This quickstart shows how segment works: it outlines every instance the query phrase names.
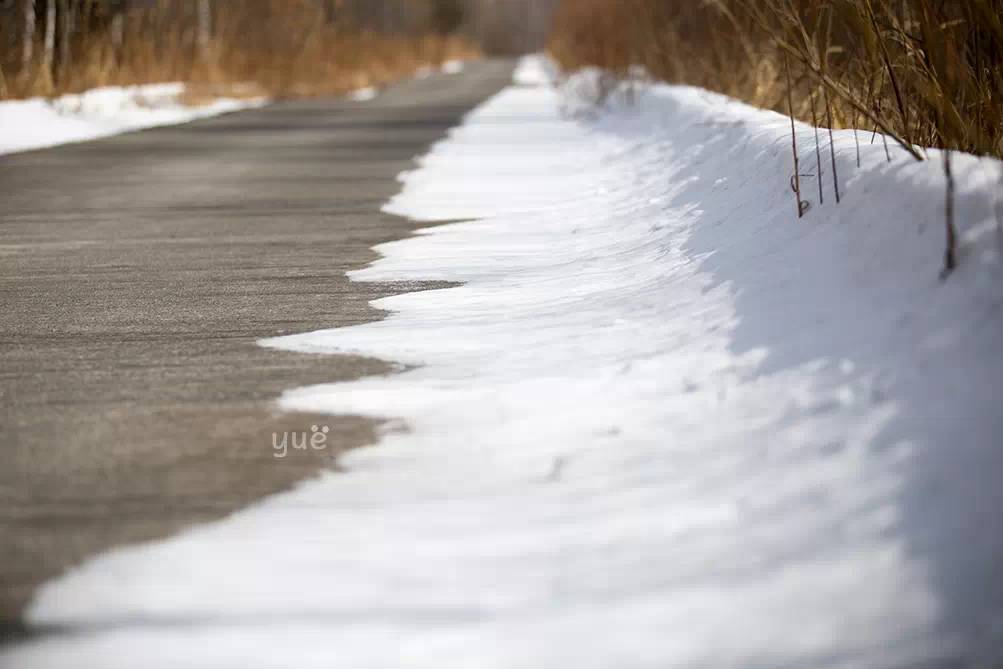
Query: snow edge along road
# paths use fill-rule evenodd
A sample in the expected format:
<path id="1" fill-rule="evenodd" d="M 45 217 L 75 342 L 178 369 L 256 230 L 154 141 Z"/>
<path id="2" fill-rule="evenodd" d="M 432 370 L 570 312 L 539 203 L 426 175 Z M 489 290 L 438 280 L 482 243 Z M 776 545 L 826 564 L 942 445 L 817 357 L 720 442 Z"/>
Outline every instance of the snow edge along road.
<path id="1" fill-rule="evenodd" d="M 267 97 L 216 97 L 206 104 L 190 105 L 183 102 L 187 84 L 179 82 L 126 86 L 110 86 L 91 89 L 78 94 L 69 94 L 50 99 L 40 97 L 0 101 L 0 155 L 22 152 L 93 140 L 128 132 L 157 127 L 180 124 L 242 110 L 260 107 L 271 102 Z M 358 102 L 368 102 L 379 95 L 379 87 L 367 86 L 349 93 L 346 98 Z M 446 74 L 461 74 L 465 68 L 463 60 L 451 60 L 443 64 L 441 71 Z M 433 70 L 427 68 L 415 76 L 428 76 Z"/>
<path id="2" fill-rule="evenodd" d="M 263 98 L 242 99 L 216 98 L 206 105 L 190 106 L 182 102 L 186 86 L 181 82 L 120 87 L 104 87 L 92 89 L 79 94 L 69 94 L 51 100 L 36 98 L 0 102 L 0 155 L 46 148 L 71 143 L 83 142 L 133 131 L 162 126 L 179 124 L 263 105 L 268 101 Z"/>
<path id="3" fill-rule="evenodd" d="M 253 656 L 255 666 L 394 666 L 403 658 L 421 666 L 715 666 L 896 666 L 952 658 L 996 660 L 1002 597 L 994 558 L 1001 549 L 998 441 L 1003 430 L 994 399 L 1003 368 L 999 353 L 1001 285 L 994 210 L 1000 163 L 956 156 L 962 266 L 941 283 L 943 184 L 936 151 L 925 164 L 865 142 L 859 171 L 851 132 L 836 132 L 843 203 L 817 203 L 797 222 L 790 185 L 790 120 L 692 87 L 651 86 L 633 106 L 580 121 L 561 115 L 562 93 L 539 85 L 540 61 L 524 61 L 517 86 L 483 104 L 403 178 L 404 189 L 386 211 L 426 222 L 463 219 L 378 248 L 383 258 L 351 276 L 360 281 L 448 280 L 464 285 L 377 301 L 389 314 L 385 321 L 262 342 L 289 351 L 365 354 L 418 367 L 400 375 L 288 391 L 284 408 L 405 419 L 408 431 L 386 431 L 379 446 L 345 456 L 346 475 L 329 475 L 217 523 L 159 543 L 107 553 L 42 590 L 31 609 L 31 621 L 50 624 L 198 618 L 210 623 L 198 632 L 159 627 L 99 635 L 73 647 L 80 657 L 104 657 L 111 642 L 127 643 L 156 666 L 216 666 Z M 798 126 L 803 163 L 813 164 L 812 130 Z M 170 658 L 150 653 L 151 642 L 172 643 Z M 589 86 L 588 72 L 570 85 Z M 264 620 L 233 628 L 231 620 Z"/>

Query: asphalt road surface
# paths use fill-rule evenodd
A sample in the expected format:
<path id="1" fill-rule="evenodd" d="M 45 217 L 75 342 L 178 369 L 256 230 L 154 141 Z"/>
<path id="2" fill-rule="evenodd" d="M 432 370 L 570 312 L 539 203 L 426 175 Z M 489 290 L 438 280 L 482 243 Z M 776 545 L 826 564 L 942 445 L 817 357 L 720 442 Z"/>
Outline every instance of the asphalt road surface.
<path id="1" fill-rule="evenodd" d="M 394 178 L 473 107 L 509 82 L 510 63 L 485 61 L 456 76 L 439 75 L 394 86 L 372 102 L 325 100 L 291 102 L 189 124 L 0 158 L 0 637 L 17 635 L 24 606 L 38 584 L 103 549 L 169 535 L 190 524 L 214 520 L 333 465 L 337 451 L 372 442 L 375 426 L 366 420 L 283 414 L 273 401 L 287 388 L 390 372 L 390 364 L 370 359 L 289 354 L 258 347 L 257 338 L 360 323 L 381 317 L 367 302 L 419 286 L 350 284 L 343 273 L 373 260 L 372 245 L 406 236 L 414 225 L 378 211 L 400 187 Z M 333 429 L 330 450 L 275 459 L 272 433 L 307 430 L 319 421 Z"/>

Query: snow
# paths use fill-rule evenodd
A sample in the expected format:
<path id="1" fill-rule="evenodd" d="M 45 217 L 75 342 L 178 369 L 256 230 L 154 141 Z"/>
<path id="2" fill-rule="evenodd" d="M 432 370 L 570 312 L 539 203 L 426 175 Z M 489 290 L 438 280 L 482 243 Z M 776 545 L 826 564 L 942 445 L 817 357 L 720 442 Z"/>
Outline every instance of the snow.
<path id="1" fill-rule="evenodd" d="M 517 65 L 513 77 L 513 83 L 520 86 L 541 86 L 555 84 L 558 78 L 557 69 L 553 61 L 543 55 L 530 55 L 521 59 Z"/>
<path id="2" fill-rule="evenodd" d="M 446 74 L 451 74 L 453 75 L 462 73 L 466 67 L 462 60 L 449 60 L 444 62 L 441 68 L 441 71 Z"/>
<path id="3" fill-rule="evenodd" d="M 388 318 L 377 323 L 263 341 L 280 350 L 371 355 L 410 366 L 402 374 L 288 391 L 280 402 L 287 409 L 389 418 L 378 446 L 346 454 L 343 468 L 218 522 L 161 541 L 108 552 L 41 588 L 29 610 L 32 624 L 80 627 L 76 633 L 23 643 L 0 657 L 2 667 L 714 667 L 906 667 L 957 659 L 994 666 L 1003 647 L 1001 411 L 1003 295 L 996 199 L 1003 173 L 999 162 L 955 155 L 960 267 L 941 282 L 944 191 L 938 152 L 919 164 L 894 147 L 892 163 L 865 134 L 857 169 L 852 131 L 836 132 L 842 202 L 836 206 L 827 165 L 825 204 L 805 179 L 809 213 L 798 221 L 791 189 L 790 120 L 696 88 L 656 86 L 591 118 L 565 116 L 561 90 L 528 85 L 524 61 L 522 86 L 507 89 L 477 109 L 409 173 L 387 211 L 427 222 L 463 219 L 378 247 L 382 259 L 351 275 L 357 281 L 447 280 L 464 285 L 377 300 Z M 814 134 L 798 125 L 803 172 L 814 172 Z"/>
<path id="4" fill-rule="evenodd" d="M 374 100 L 378 95 L 378 90 L 372 86 L 359 89 L 350 94 L 350 99 L 354 101 L 364 102 Z"/>
<path id="5" fill-rule="evenodd" d="M 107 87 L 92 89 L 80 94 L 66 95 L 54 99 L 36 98 L 0 102 L 0 155 L 69 143 L 85 141 L 149 127 L 175 124 L 261 105 L 265 100 L 219 98 L 204 106 L 188 106 L 181 101 L 186 87 L 181 82 L 123 87 Z"/>

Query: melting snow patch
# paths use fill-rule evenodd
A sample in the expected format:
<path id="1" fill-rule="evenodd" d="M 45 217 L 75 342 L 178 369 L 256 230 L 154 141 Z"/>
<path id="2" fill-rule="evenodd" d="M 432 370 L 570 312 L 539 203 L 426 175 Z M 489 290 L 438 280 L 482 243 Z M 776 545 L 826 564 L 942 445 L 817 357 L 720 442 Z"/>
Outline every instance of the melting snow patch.
<path id="1" fill-rule="evenodd" d="M 181 82 L 124 87 L 108 87 L 93 89 L 80 94 L 66 95 L 51 100 L 40 98 L 0 102 L 0 154 L 4 154 L 93 139 L 150 127 L 175 124 L 265 104 L 263 99 L 242 100 L 221 98 L 202 106 L 190 106 L 183 103 L 184 86 Z"/>
<path id="2" fill-rule="evenodd" d="M 354 101 L 370 101 L 374 99 L 378 96 L 378 90 L 374 87 L 366 87 L 357 90 L 350 94 L 350 99 Z"/>
<path id="3" fill-rule="evenodd" d="M 513 80 L 516 85 L 525 86 L 545 86 L 554 83 L 558 78 L 557 69 L 553 61 L 546 57 L 539 55 L 531 55 L 520 60 L 513 75 Z"/>
<path id="4" fill-rule="evenodd" d="M 165 541 L 106 553 L 43 588 L 29 610 L 34 624 L 94 626 L 92 631 L 9 650 L 6 666 L 365 667 L 902 667 L 958 659 L 995 663 L 1001 659 L 1003 414 L 999 410 L 1003 289 L 993 210 L 1002 168 L 997 162 L 956 155 L 961 267 L 944 282 L 938 278 L 943 248 L 943 179 L 936 151 L 925 164 L 865 143 L 857 170 L 852 132 L 836 133 L 843 202 L 836 206 L 825 166 L 825 198 L 798 221 L 791 189 L 789 120 L 695 88 L 652 86 L 630 107 L 585 122 L 560 116 L 560 91 L 539 86 L 508 89 L 477 109 L 410 173 L 387 211 L 429 222 L 461 219 L 379 247 L 383 259 L 351 275 L 359 281 L 447 280 L 462 286 L 378 300 L 389 316 L 382 322 L 270 340 L 265 345 L 291 351 L 365 354 L 418 366 L 400 375 L 288 391 L 281 400 L 286 409 L 405 418 L 411 430 L 386 432 L 379 446 L 347 454 L 344 474 L 331 474 L 219 522 Z M 814 163 L 810 129 L 800 125 L 802 165 Z"/>

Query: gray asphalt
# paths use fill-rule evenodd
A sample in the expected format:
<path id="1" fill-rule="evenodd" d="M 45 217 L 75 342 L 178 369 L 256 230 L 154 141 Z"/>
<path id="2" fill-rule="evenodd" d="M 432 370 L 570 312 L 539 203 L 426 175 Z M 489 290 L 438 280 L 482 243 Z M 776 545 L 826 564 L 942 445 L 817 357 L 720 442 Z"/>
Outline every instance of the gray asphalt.
<path id="1" fill-rule="evenodd" d="M 211 521 L 334 465 L 338 451 L 372 442 L 375 425 L 363 419 L 283 414 L 273 402 L 288 387 L 390 373 L 390 364 L 370 359 L 289 354 L 258 347 L 257 338 L 372 321 L 382 315 L 367 305 L 374 298 L 428 286 L 352 284 L 343 273 L 373 260 L 372 245 L 409 235 L 413 224 L 378 212 L 382 204 L 400 189 L 395 177 L 474 106 L 508 83 L 511 67 L 506 61 L 474 64 L 461 76 L 439 75 L 396 85 L 370 103 L 324 100 L 290 102 L 185 125 L 146 131 L 89 143 L 0 157 L 0 622 L 0 636 L 15 634 L 26 602 L 39 583 L 109 547 L 162 537 L 195 523 Z M 303 431 L 320 422 L 333 428 L 328 451 L 273 457 L 272 433 Z"/>

